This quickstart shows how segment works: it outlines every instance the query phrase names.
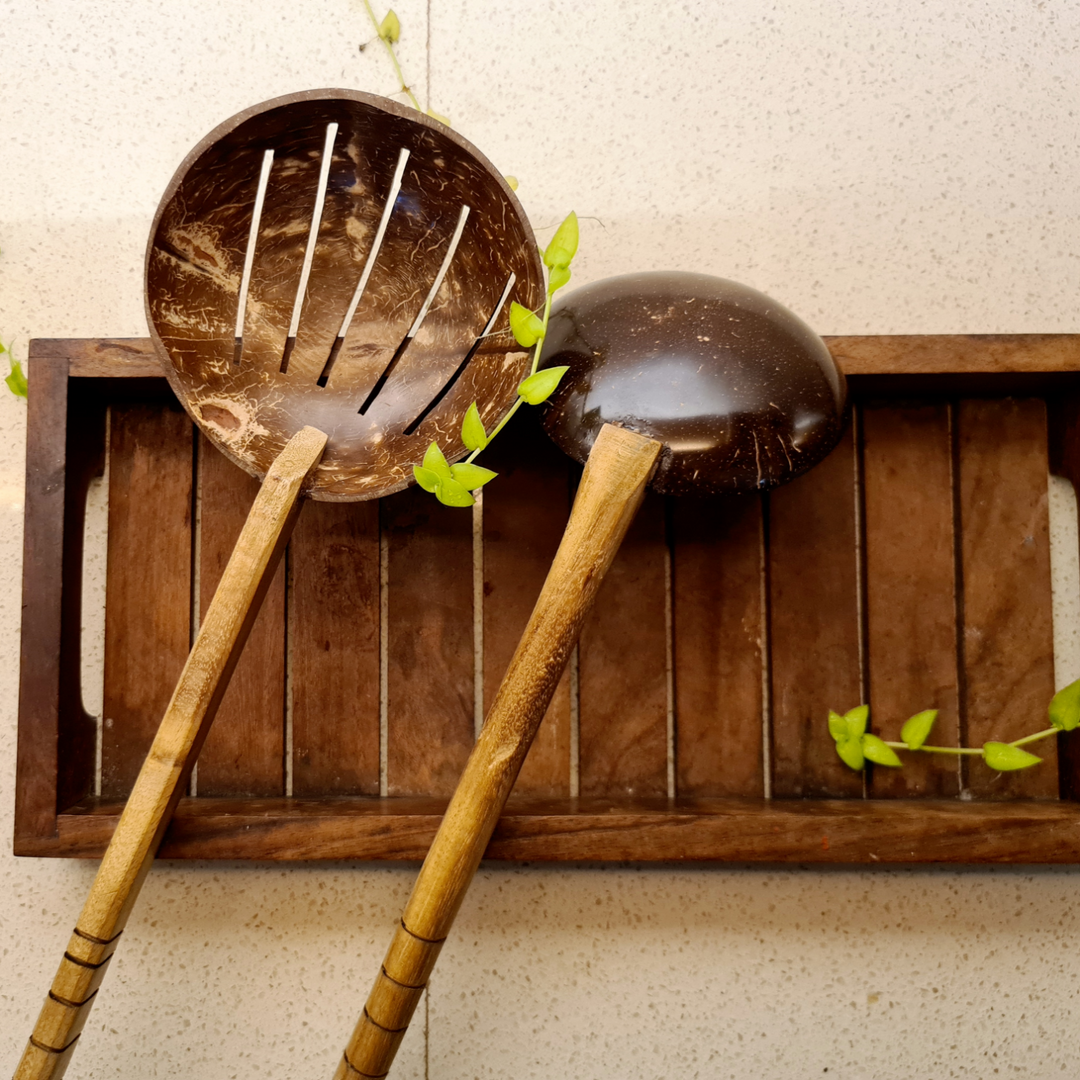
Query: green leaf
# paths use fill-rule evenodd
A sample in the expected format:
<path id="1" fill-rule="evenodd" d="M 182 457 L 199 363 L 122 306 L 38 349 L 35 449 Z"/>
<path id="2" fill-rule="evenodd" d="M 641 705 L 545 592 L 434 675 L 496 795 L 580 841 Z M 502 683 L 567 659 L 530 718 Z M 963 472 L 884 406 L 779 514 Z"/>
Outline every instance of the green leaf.
<path id="1" fill-rule="evenodd" d="M 463 485 L 453 478 L 445 478 L 440 481 L 435 493 L 439 501 L 445 505 L 457 507 L 465 507 L 472 506 L 475 502 L 473 496 Z"/>
<path id="2" fill-rule="evenodd" d="M 496 477 L 498 474 L 486 468 L 474 464 L 462 463 L 451 466 L 452 478 L 469 491 L 474 491 L 482 487 Z"/>
<path id="3" fill-rule="evenodd" d="M 569 367 L 545 367 L 542 371 L 528 377 L 517 389 L 518 396 L 523 397 L 531 405 L 537 405 L 547 400 L 554 392 L 559 382 L 568 371 Z"/>
<path id="4" fill-rule="evenodd" d="M 1071 731 L 1077 729 L 1080 724 L 1080 680 L 1077 680 L 1056 693 L 1049 706 L 1049 716 L 1052 726 L 1061 731 Z"/>
<path id="5" fill-rule="evenodd" d="M 440 481 L 451 479 L 450 467 L 444 455 L 434 440 L 429 446 L 423 460 L 422 467 L 436 474 Z"/>
<path id="6" fill-rule="evenodd" d="M 383 40 L 391 44 L 395 44 L 399 41 L 401 33 L 401 26 L 400 21 L 393 9 L 389 10 L 379 26 L 378 31 L 379 37 Z"/>
<path id="7" fill-rule="evenodd" d="M 462 424 L 461 434 L 465 446 L 471 451 L 483 450 L 488 444 L 488 436 L 481 420 L 475 400 L 469 407 Z"/>
<path id="8" fill-rule="evenodd" d="M 517 178 L 512 175 L 505 175 L 504 179 L 509 187 L 516 192 L 518 189 L 519 183 Z"/>
<path id="9" fill-rule="evenodd" d="M 864 704 L 849 710 L 844 716 L 847 726 L 849 738 L 859 738 L 864 734 L 867 725 L 869 710 L 869 706 Z"/>
<path id="10" fill-rule="evenodd" d="M 571 212 L 558 228 L 543 254 L 543 261 L 549 268 L 562 267 L 568 267 L 577 251 L 579 238 L 578 220 L 575 212 Z"/>
<path id="11" fill-rule="evenodd" d="M 843 716 L 835 711 L 830 709 L 828 715 L 828 728 L 831 735 L 837 743 L 848 737 L 847 724 Z"/>
<path id="12" fill-rule="evenodd" d="M 509 320 L 511 329 L 518 344 L 525 348 L 531 348 L 544 334 L 544 328 L 542 320 L 533 312 L 514 300 L 511 305 Z"/>
<path id="13" fill-rule="evenodd" d="M 566 366 L 549 368 L 538 371 L 524 380 L 518 387 L 518 393 L 529 405 L 537 405 L 547 400 L 557 387 L 564 374 L 570 369 Z"/>
<path id="14" fill-rule="evenodd" d="M 567 284 L 571 278 L 571 272 L 568 267 L 558 266 L 550 270 L 547 290 L 550 295 Z"/>
<path id="15" fill-rule="evenodd" d="M 842 761 L 855 771 L 861 771 L 864 766 L 864 756 L 861 738 L 847 738 L 838 742 L 836 746 L 837 752 Z"/>
<path id="16" fill-rule="evenodd" d="M 924 744 L 929 735 L 938 715 L 938 710 L 933 709 L 920 712 L 909 718 L 902 727 L 900 738 L 911 750 L 917 750 Z"/>
<path id="17" fill-rule="evenodd" d="M 434 493 L 441 481 L 440 476 L 432 470 L 419 466 L 414 466 L 413 469 L 414 476 L 419 486 L 429 493 Z"/>
<path id="18" fill-rule="evenodd" d="M 12 393 L 19 397 L 26 398 L 28 395 L 28 385 L 26 377 L 19 362 L 12 359 L 10 374 L 6 377 L 5 382 Z"/>
<path id="19" fill-rule="evenodd" d="M 861 739 L 861 749 L 867 759 L 877 764 L 895 768 L 902 767 L 902 762 L 891 747 L 877 736 L 872 734 L 864 734 Z"/>
<path id="20" fill-rule="evenodd" d="M 983 747 L 983 756 L 988 766 L 999 772 L 1021 770 L 1038 764 L 1042 759 L 1020 748 L 999 742 L 986 742 Z"/>

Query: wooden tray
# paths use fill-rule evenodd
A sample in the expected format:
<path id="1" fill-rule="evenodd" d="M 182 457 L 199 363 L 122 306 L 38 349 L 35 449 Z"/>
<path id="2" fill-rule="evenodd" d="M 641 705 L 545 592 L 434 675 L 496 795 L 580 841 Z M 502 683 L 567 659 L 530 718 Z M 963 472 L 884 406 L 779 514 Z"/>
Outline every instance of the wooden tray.
<path id="1" fill-rule="evenodd" d="M 939 707 L 936 741 L 1011 739 L 1043 727 L 1053 681 L 1046 472 L 1080 477 L 1080 335 L 829 338 L 855 400 L 851 432 L 822 467 L 771 495 L 701 502 L 650 498 L 631 529 L 487 854 L 492 858 L 543 860 L 707 860 L 833 862 L 1080 862 L 1080 739 L 1041 743 L 1046 761 L 1029 772 L 999 775 L 977 761 L 912 756 L 902 773 L 878 768 L 864 780 L 837 760 L 825 714 L 869 699 L 875 730 L 895 739 L 902 719 L 921 708 Z M 505 474 L 485 495 L 482 524 L 413 490 L 376 503 L 308 504 L 198 764 L 194 797 L 183 799 L 160 854 L 173 858 L 284 859 L 421 859 L 530 609 L 565 522 L 577 471 L 539 432 L 533 418 L 499 440 L 484 461 Z M 169 394 L 147 340 L 50 340 L 31 343 L 21 683 L 14 852 L 21 855 L 96 857 L 102 853 L 186 654 L 198 608 L 209 599 L 256 487 L 201 440 Z M 82 707 L 79 678 L 83 532 L 87 486 L 108 460 L 109 486 L 104 719 L 101 732 Z"/>

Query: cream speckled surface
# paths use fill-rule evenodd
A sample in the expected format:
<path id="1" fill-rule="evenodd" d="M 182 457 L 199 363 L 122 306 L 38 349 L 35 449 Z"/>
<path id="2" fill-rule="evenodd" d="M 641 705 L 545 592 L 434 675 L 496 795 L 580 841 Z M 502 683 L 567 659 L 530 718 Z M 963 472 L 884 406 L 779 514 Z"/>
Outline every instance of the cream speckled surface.
<path id="1" fill-rule="evenodd" d="M 578 281 L 636 269 L 679 268 L 729 276 L 776 295 L 823 333 L 1077 331 L 1080 290 L 1080 140 L 1078 136 L 1080 9 L 1066 0 L 896 3 L 867 0 L 704 3 L 394 0 L 404 28 L 401 61 L 423 91 L 430 65 L 432 104 L 521 184 L 520 194 L 542 238 L 571 205 L 584 217 Z M 1080 1074 L 1080 929 L 1074 901 L 1080 871 L 497 867 L 481 870 L 398 1062 L 400 1078 L 727 1078 L 1066 1077 Z M 332 84 L 388 93 L 395 84 L 379 48 L 356 52 L 370 31 L 358 0 L 215 1 L 0 0 L 0 335 L 24 357 L 28 336 L 144 336 L 141 258 L 158 195 L 188 148 L 226 116 L 277 93 Z M 68 1075 L 73 1078 L 329 1078 L 412 881 L 412 867 L 170 864 L 154 868 Z M 12 1072 L 92 876 L 92 865 L 9 855 L 15 746 L 24 405 L 0 395 L 0 553 L 7 580 L 0 607 L 0 1076 Z M 1078 675 L 1075 502 L 1055 484 L 1060 679 Z"/>

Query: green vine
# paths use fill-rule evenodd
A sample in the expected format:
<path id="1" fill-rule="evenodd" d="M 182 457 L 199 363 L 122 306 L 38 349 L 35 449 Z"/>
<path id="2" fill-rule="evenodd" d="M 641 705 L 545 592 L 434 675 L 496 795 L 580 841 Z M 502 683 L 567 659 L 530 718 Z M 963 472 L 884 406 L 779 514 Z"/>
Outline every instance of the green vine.
<path id="1" fill-rule="evenodd" d="M 475 401 L 469 406 L 462 424 L 461 437 L 470 454 L 463 462 L 451 466 L 436 442 L 429 444 L 422 463 L 413 470 L 418 484 L 447 506 L 470 507 L 475 503 L 474 492 L 496 477 L 497 473 L 473 463 L 477 457 L 503 429 L 522 404 L 538 405 L 547 400 L 557 387 L 568 367 L 538 368 L 543 341 L 546 334 L 554 293 L 569 282 L 571 275 L 570 266 L 578 247 L 579 234 L 577 216 L 573 211 L 561 224 L 541 256 L 549 273 L 542 317 L 513 301 L 508 320 L 517 344 L 534 350 L 530 373 L 518 386 L 516 400 L 506 415 L 490 433 L 485 430 Z"/>
<path id="2" fill-rule="evenodd" d="M 393 46 L 401 39 L 401 25 L 398 15 L 390 8 L 381 21 L 376 16 L 369 0 L 362 0 L 366 11 L 379 39 L 386 50 L 399 82 L 399 93 L 405 93 L 415 109 L 451 127 L 449 118 L 430 109 L 423 109 L 410 86 L 406 81 Z M 366 47 L 361 44 L 361 51 Z"/>
<path id="3" fill-rule="evenodd" d="M 1038 741 L 1080 727 L 1080 679 L 1056 693 L 1048 708 L 1050 727 L 1008 743 L 991 741 L 978 748 L 935 746 L 925 744 L 939 713 L 936 709 L 925 710 L 912 716 L 903 724 L 899 741 L 888 741 L 866 731 L 870 707 L 864 703 L 842 715 L 829 709 L 828 729 L 836 744 L 837 754 L 846 765 L 857 771 L 863 770 L 866 761 L 892 768 L 902 767 L 903 763 L 896 750 L 964 756 L 980 756 L 991 769 L 1001 772 L 1021 770 L 1039 764 L 1043 759 L 1022 748 Z"/>
<path id="4" fill-rule="evenodd" d="M 418 484 L 445 505 L 463 507 L 475 505 L 474 493 L 496 477 L 496 473 L 474 463 L 477 456 L 505 426 L 523 403 L 536 405 L 548 400 L 567 368 L 561 367 L 538 370 L 539 359 L 548 323 L 554 293 L 567 284 L 571 278 L 570 265 L 577 251 L 579 235 L 576 213 L 571 212 L 558 228 L 551 241 L 541 254 L 549 275 L 542 316 L 512 301 L 509 316 L 510 328 L 518 344 L 534 350 L 530 373 L 517 388 L 517 398 L 508 413 L 490 433 L 485 430 L 476 402 L 471 403 L 462 423 L 461 437 L 470 454 L 465 461 L 451 465 L 436 442 L 430 443 L 422 463 L 412 469 Z M 414 108 L 450 127 L 448 118 L 430 109 L 424 110 L 406 80 L 394 49 L 401 36 L 401 22 L 391 8 L 381 20 L 377 18 L 369 0 L 362 0 L 369 18 L 389 57 L 400 85 L 400 92 L 406 94 Z M 506 175 L 505 180 L 514 191 L 519 186 L 515 177 Z"/>

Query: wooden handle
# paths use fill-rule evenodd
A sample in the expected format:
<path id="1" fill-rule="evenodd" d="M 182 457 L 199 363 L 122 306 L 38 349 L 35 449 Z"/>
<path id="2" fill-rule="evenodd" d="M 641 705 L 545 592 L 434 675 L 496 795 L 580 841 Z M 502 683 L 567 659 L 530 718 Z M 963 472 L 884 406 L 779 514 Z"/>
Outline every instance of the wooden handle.
<path id="1" fill-rule="evenodd" d="M 221 700 L 295 522 L 302 485 L 323 454 L 327 436 L 313 428 L 304 428 L 291 439 L 272 465 L 257 496 L 200 629 L 171 700 L 115 830 L 26 1049 L 13 1080 L 58 1080 L 64 1073 L 112 955 Z"/>
<path id="2" fill-rule="evenodd" d="M 566 531 L 539 598 L 423 866 L 381 970 L 334 1079 L 385 1077 L 551 698 L 600 585 L 639 506 L 662 446 L 655 441 L 609 425 L 602 429 L 591 452 Z"/>

